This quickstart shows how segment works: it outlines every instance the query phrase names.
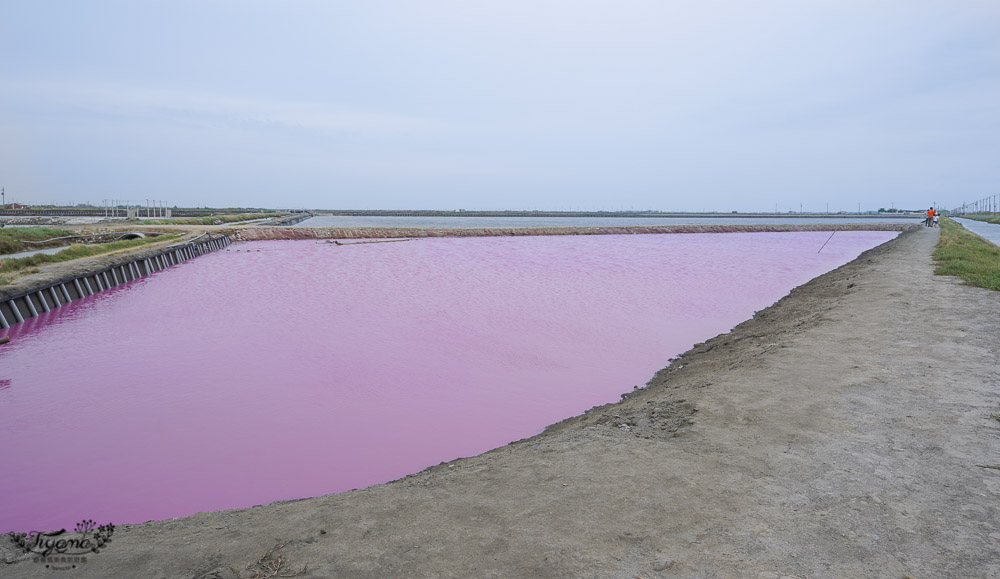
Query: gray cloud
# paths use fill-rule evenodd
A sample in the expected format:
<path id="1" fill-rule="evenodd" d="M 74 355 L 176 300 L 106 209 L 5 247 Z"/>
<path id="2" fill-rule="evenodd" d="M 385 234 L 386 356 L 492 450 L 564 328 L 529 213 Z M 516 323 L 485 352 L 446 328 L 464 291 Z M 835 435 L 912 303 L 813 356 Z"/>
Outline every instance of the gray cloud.
<path id="1" fill-rule="evenodd" d="M 125 1 L 92 6 L 19 4 L 11 10 L 12 27 L 0 36 L 0 51 L 18 57 L 1 61 L 0 124 L 17 154 L 0 156 L 0 179 L 27 199 L 123 197 L 140 190 L 181 204 L 272 205 L 276 189 L 289 205 L 374 207 L 739 209 L 849 209 L 959 202 L 988 193 L 997 181 L 1000 71 L 1000 10 L 994 2 L 578 2 L 371 2 L 354 5 L 320 2 L 179 2 L 148 2 L 141 11 Z"/>

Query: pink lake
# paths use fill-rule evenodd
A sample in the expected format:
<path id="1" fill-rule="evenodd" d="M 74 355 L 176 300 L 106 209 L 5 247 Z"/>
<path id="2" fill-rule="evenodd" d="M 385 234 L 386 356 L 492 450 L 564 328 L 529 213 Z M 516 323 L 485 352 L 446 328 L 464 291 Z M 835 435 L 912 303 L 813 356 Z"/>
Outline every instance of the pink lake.
<path id="1" fill-rule="evenodd" d="M 646 381 L 673 356 L 736 325 L 805 282 L 896 236 L 895 232 L 838 232 L 818 254 L 831 232 L 484 238 L 432 238 L 398 242 L 341 246 L 313 241 L 274 241 L 237 244 L 0 331 L 13 340 L 0 348 L 0 532 L 70 528 L 82 519 L 123 524 L 324 494 L 385 482 L 456 457 L 472 455 L 537 433 L 549 424 L 612 400 Z"/>

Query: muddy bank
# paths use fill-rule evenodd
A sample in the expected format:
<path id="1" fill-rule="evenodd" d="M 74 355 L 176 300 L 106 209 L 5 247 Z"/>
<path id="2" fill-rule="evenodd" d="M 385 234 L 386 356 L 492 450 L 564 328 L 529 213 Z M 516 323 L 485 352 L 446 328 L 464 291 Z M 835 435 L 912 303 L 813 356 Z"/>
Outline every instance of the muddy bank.
<path id="1" fill-rule="evenodd" d="M 765 232 L 826 231 L 902 231 L 915 227 L 913 223 L 871 223 L 865 224 L 753 225 L 684 225 L 584 227 L 436 228 L 356 227 L 252 227 L 235 229 L 230 235 L 236 240 L 285 239 L 346 239 L 369 238 L 434 237 L 528 236 L 547 235 L 602 235 L 692 233 Z"/>
<path id="2" fill-rule="evenodd" d="M 917 228 L 800 288 L 732 331 L 695 347 L 623 400 L 556 424 L 540 435 L 473 457 L 439 465 L 391 483 L 335 495 L 117 528 L 111 544 L 72 573 L 77 577 L 261 577 L 269 567 L 306 577 L 886 577 L 994 577 L 1000 575 L 999 471 L 1000 433 L 1000 294 L 932 275 L 931 252 L 940 230 Z M 0 576 L 51 577 L 58 575 L 20 556 L 9 541 L 0 540 Z"/>

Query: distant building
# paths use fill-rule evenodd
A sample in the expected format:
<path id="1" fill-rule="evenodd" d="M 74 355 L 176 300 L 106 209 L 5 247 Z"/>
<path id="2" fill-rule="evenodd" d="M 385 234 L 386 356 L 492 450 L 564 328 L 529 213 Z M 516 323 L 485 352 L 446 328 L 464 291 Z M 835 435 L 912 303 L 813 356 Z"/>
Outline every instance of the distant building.
<path id="1" fill-rule="evenodd" d="M 0 210 L 22 210 L 29 209 L 32 207 L 21 204 L 15 203 L 11 203 L 4 205 L 0 205 Z"/>

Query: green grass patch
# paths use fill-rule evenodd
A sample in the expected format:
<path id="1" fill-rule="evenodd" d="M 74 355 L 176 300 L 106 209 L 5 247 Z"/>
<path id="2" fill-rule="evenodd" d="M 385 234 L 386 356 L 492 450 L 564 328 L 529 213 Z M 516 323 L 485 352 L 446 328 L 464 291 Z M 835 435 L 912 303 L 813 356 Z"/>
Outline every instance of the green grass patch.
<path id="1" fill-rule="evenodd" d="M 957 276 L 972 285 L 1000 291 L 1000 247 L 970 232 L 956 222 L 948 218 L 940 220 L 941 236 L 933 255 L 938 264 L 934 274 Z"/>
<path id="2" fill-rule="evenodd" d="M 45 247 L 40 245 L 28 246 L 24 245 L 22 241 L 43 241 L 52 238 L 73 235 L 69 231 L 57 228 L 43 227 L 5 227 L 0 229 L 0 255 L 20 252 Z"/>
<path id="3" fill-rule="evenodd" d="M 45 263 L 53 263 L 69 261 L 75 259 L 104 254 L 124 249 L 134 248 L 164 241 L 173 240 L 183 236 L 183 233 L 176 233 L 138 239 L 125 240 L 93 245 L 75 244 L 55 254 L 37 254 L 27 257 L 2 260 L 2 266 L 0 266 L 0 274 L 8 274 L 14 273 L 18 275 L 26 273 L 28 269 L 33 268 Z M 0 279 L 5 284 L 10 283 L 14 277 L 6 275 Z"/>
<path id="4" fill-rule="evenodd" d="M 141 225 L 219 225 L 280 216 L 281 213 L 272 212 L 272 213 L 230 214 L 223 214 L 211 216 L 201 217 L 142 220 L 137 223 Z"/>
<path id="5" fill-rule="evenodd" d="M 1000 224 L 1000 216 L 987 214 L 971 214 L 969 215 L 962 215 L 961 217 L 969 219 L 976 220 L 996 224 Z"/>

